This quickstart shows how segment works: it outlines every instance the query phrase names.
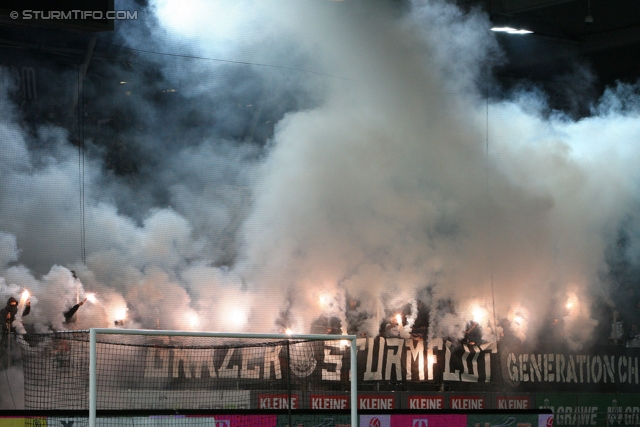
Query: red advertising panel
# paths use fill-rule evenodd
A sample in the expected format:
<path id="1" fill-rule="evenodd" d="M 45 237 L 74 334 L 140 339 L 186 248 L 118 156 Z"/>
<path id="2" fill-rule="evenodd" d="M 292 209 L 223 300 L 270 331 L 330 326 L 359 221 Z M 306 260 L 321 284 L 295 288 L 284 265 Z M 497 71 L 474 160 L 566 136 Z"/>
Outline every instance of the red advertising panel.
<path id="1" fill-rule="evenodd" d="M 497 396 L 496 403 L 497 409 L 531 409 L 534 407 L 532 403 L 531 398 L 527 396 Z"/>
<path id="2" fill-rule="evenodd" d="M 310 395 L 310 409 L 319 410 L 333 410 L 348 409 L 350 408 L 349 401 L 350 400 L 349 396 L 331 395 Z"/>
<path id="3" fill-rule="evenodd" d="M 214 415 L 216 427 L 238 427 L 250 425 L 257 425 L 267 427 L 276 427 L 277 423 L 277 415 Z"/>
<path id="4" fill-rule="evenodd" d="M 440 395 L 413 395 L 408 397 L 408 409 L 444 409 L 444 397 Z"/>
<path id="5" fill-rule="evenodd" d="M 291 402 L 291 409 L 298 409 L 298 394 L 292 394 L 289 400 L 289 395 L 285 394 L 258 394 L 258 409 L 289 409 L 289 402 Z"/>
<path id="6" fill-rule="evenodd" d="M 358 405 L 359 409 L 364 410 L 387 410 L 396 408 L 395 403 L 395 395 L 358 395 Z"/>
<path id="7" fill-rule="evenodd" d="M 467 427 L 467 415 L 454 414 L 441 415 L 439 414 L 420 414 L 406 415 L 391 415 L 391 427 Z"/>
<path id="8" fill-rule="evenodd" d="M 449 409 L 462 409 L 466 410 L 473 409 L 486 409 L 485 399 L 484 396 L 479 395 L 471 396 L 461 396 L 450 396 Z"/>

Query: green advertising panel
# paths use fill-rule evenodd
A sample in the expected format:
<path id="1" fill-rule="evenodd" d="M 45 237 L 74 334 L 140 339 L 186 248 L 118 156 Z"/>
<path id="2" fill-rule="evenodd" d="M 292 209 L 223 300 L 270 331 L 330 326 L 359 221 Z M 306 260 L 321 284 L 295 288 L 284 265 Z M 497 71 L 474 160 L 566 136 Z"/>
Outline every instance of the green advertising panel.
<path id="1" fill-rule="evenodd" d="M 314 427 L 318 426 L 327 427 L 345 427 L 350 426 L 351 423 L 349 414 L 334 414 L 328 413 L 326 414 L 292 414 L 291 419 L 291 426 L 296 427 Z M 288 415 L 278 415 L 277 427 L 289 427 L 289 419 Z"/>
<path id="2" fill-rule="evenodd" d="M 554 426 L 634 426 L 640 424 L 640 394 L 583 394 L 558 393 L 554 394 L 536 394 L 536 407 L 541 408 L 550 408 L 554 414 Z"/>
<path id="3" fill-rule="evenodd" d="M 467 416 L 467 427 L 538 427 L 538 414 L 532 414 L 471 414 Z"/>

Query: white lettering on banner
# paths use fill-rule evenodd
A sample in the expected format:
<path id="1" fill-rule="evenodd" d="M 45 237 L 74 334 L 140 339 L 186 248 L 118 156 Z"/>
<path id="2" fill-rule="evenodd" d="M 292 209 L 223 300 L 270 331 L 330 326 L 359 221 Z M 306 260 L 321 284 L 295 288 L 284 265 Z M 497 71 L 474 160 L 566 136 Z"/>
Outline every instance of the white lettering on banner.
<path id="1" fill-rule="evenodd" d="M 478 382 L 479 377 L 478 372 L 478 366 L 477 361 L 479 354 L 479 347 L 463 345 L 464 351 L 462 358 L 463 366 L 463 370 L 461 376 L 461 380 L 464 382 Z M 470 351 L 471 347 L 475 349 L 471 362 L 471 368 L 467 367 L 469 366 L 468 359 L 472 356 Z"/>
<path id="2" fill-rule="evenodd" d="M 553 382 L 555 379 L 555 374 L 553 371 L 553 367 L 554 355 L 552 354 L 544 354 L 543 358 L 544 370 L 544 381 L 547 382 Z"/>
<path id="3" fill-rule="evenodd" d="M 149 348 L 147 351 L 144 375 L 145 378 L 164 378 L 168 377 L 169 365 L 169 358 L 170 350 L 163 348 Z"/>
<path id="4" fill-rule="evenodd" d="M 424 341 L 419 341 L 407 340 L 406 363 L 407 368 L 406 371 L 406 378 L 408 381 L 412 380 L 412 369 L 411 369 L 413 362 L 417 360 L 419 372 L 418 371 L 419 380 L 425 380 L 424 367 Z"/>
<path id="5" fill-rule="evenodd" d="M 542 355 L 540 354 L 537 355 L 537 359 L 535 354 L 530 354 L 531 366 L 531 381 L 534 382 L 536 381 L 536 377 L 538 382 L 542 382 Z"/>
<path id="6" fill-rule="evenodd" d="M 427 362 L 428 366 L 427 379 L 432 381 L 434 378 L 434 364 L 437 365 L 436 358 L 434 355 L 434 351 L 436 348 L 440 351 L 442 350 L 444 345 L 444 341 L 440 338 L 434 338 L 433 340 L 429 340 L 428 348 L 427 353 Z"/>
<path id="7" fill-rule="evenodd" d="M 348 397 L 335 397 L 315 396 L 311 396 L 311 409 L 348 409 Z"/>
<path id="8" fill-rule="evenodd" d="M 565 382 L 565 377 L 564 373 L 565 373 L 564 369 L 565 365 L 565 356 L 562 354 L 556 354 L 556 382 Z"/>
<path id="9" fill-rule="evenodd" d="M 443 381 L 460 381 L 460 370 L 454 370 L 454 372 L 451 372 L 450 362 L 452 357 L 451 347 L 452 343 L 448 341 L 445 344 L 445 369 L 443 373 Z"/>
<path id="10" fill-rule="evenodd" d="M 519 374 L 518 367 L 516 364 L 516 358 L 514 354 L 513 353 L 509 353 L 507 357 L 507 362 L 509 377 L 512 382 L 519 382 L 520 380 Z"/>
<path id="11" fill-rule="evenodd" d="M 484 409 L 484 397 L 452 397 L 450 403 L 452 409 Z"/>
<path id="12" fill-rule="evenodd" d="M 520 370 L 522 378 L 522 381 L 528 381 L 529 379 L 529 374 L 527 371 L 528 354 L 520 354 L 518 359 L 519 363 Z"/>
<path id="13" fill-rule="evenodd" d="M 444 404 L 444 398 L 437 396 L 432 397 L 409 397 L 409 409 L 443 409 Z"/>
<path id="14" fill-rule="evenodd" d="M 358 340 L 358 350 L 367 352 L 363 377 L 363 381 L 393 381 L 412 380 L 415 372 L 419 380 L 434 380 L 434 367 L 437 363 L 434 353 L 436 349 L 440 351 L 445 350 L 445 365 L 444 380 L 452 381 L 478 382 L 482 375 L 487 383 L 491 378 L 491 353 L 497 353 L 496 343 L 488 343 L 472 347 L 465 346 L 463 356 L 452 355 L 452 342 L 435 339 L 428 343 L 411 339 L 393 338 L 369 338 Z M 261 348 L 261 353 L 256 355 L 243 348 L 218 349 L 174 349 L 150 348 L 146 353 L 144 378 L 177 378 L 196 379 L 207 377 L 206 370 L 209 378 L 260 379 L 282 378 L 280 355 L 282 346 Z M 337 342 L 332 341 L 324 344 L 321 379 L 325 381 L 341 381 L 345 353 Z M 452 361 L 462 366 L 462 370 L 449 371 Z M 429 346 L 427 358 L 425 356 L 425 345 Z M 428 368 L 425 374 L 425 361 Z M 479 363 L 482 359 L 484 366 Z"/>
<path id="15" fill-rule="evenodd" d="M 394 399 L 391 397 L 382 397 L 384 398 L 377 397 L 359 396 L 359 404 L 358 402 L 359 409 L 367 410 L 384 409 L 394 409 Z"/>
<path id="16" fill-rule="evenodd" d="M 194 352 L 189 349 L 174 349 L 172 370 L 173 374 L 173 378 L 178 378 L 180 373 L 179 366 L 180 368 L 181 363 L 183 368 L 185 378 L 192 378 L 194 376 L 199 379 L 201 375 L 201 366 L 197 366 L 196 361 L 197 360 L 194 356 Z"/>
<path id="17" fill-rule="evenodd" d="M 239 369 L 237 365 L 231 366 L 231 358 L 235 350 L 232 348 L 227 351 L 221 366 L 218 372 L 219 378 L 238 378 L 238 371 Z"/>
<path id="18" fill-rule="evenodd" d="M 614 360 L 614 355 L 610 356 L 610 360 L 605 354 L 603 357 L 605 368 L 604 378 L 604 382 L 607 383 L 607 378 L 610 378 L 611 383 L 615 383 L 614 374 L 614 369 L 615 365 Z"/>
<path id="19" fill-rule="evenodd" d="M 336 381 L 340 381 L 342 366 L 342 362 L 343 354 L 331 354 L 331 350 L 340 350 L 340 343 L 336 341 L 332 341 L 325 344 L 324 353 L 324 360 L 325 364 L 333 365 L 333 369 L 329 370 L 324 368 L 322 370 L 322 379 L 325 380 Z"/>
<path id="20" fill-rule="evenodd" d="M 491 362 L 490 353 L 497 353 L 497 343 L 493 342 L 489 342 L 480 345 L 479 347 L 482 352 L 484 352 L 485 378 L 484 382 L 490 382 L 492 373 L 491 370 Z"/>
<path id="21" fill-rule="evenodd" d="M 384 352 L 385 342 L 385 338 L 380 337 L 378 341 L 379 343 L 377 368 L 374 372 L 372 368 L 373 362 L 373 351 L 375 340 L 374 338 L 368 338 L 367 340 L 368 346 L 366 368 L 363 379 L 365 381 L 369 381 L 382 380 L 382 373 Z"/>
<path id="22" fill-rule="evenodd" d="M 557 382 L 578 384 L 583 383 L 640 384 L 638 368 L 638 357 L 609 355 L 598 355 L 594 356 L 584 355 L 542 354 L 525 354 L 517 355 L 509 352 L 506 358 L 506 372 L 512 382 Z"/>
<path id="23" fill-rule="evenodd" d="M 482 351 L 484 354 L 484 367 L 485 381 L 488 382 L 491 380 L 491 374 L 490 353 L 497 353 L 497 344 L 494 342 L 485 343 L 478 346 L 471 346 L 463 345 L 464 351 L 462 358 L 463 369 L 462 374 L 458 369 L 451 371 L 451 361 L 453 358 L 451 349 L 452 343 L 448 341 L 444 344 L 445 350 L 445 368 L 443 374 L 443 381 L 450 381 L 479 382 L 479 369 L 477 361 Z M 468 358 L 471 357 L 471 347 L 474 351 L 470 368 L 468 368 Z"/>
<path id="24" fill-rule="evenodd" d="M 402 378 L 402 369 L 401 362 L 402 350 L 406 339 L 396 338 L 388 338 L 386 342 L 387 344 L 387 354 L 385 376 L 385 380 L 392 380 L 392 368 L 395 364 L 396 370 L 396 380 L 401 382 Z"/>
<path id="25" fill-rule="evenodd" d="M 591 379 L 592 377 L 594 383 L 599 383 L 602 376 L 602 361 L 600 357 L 601 356 L 596 356 L 592 359 L 591 364 Z M 596 364 L 598 369 L 597 371 L 597 375 L 596 372 Z"/>
<path id="26" fill-rule="evenodd" d="M 282 374 L 279 356 L 281 350 L 281 346 L 276 346 L 274 347 L 265 347 L 264 359 L 263 364 L 263 379 L 271 379 L 271 365 L 273 365 L 273 370 L 274 370 L 276 379 L 282 379 Z"/>
<path id="27" fill-rule="evenodd" d="M 260 379 L 260 371 L 259 366 L 254 363 L 250 369 L 249 365 L 249 361 L 251 354 L 251 349 L 247 348 L 242 348 L 242 365 L 240 370 L 241 378 L 250 379 Z"/>
<path id="28" fill-rule="evenodd" d="M 618 361 L 618 378 L 619 376 L 621 382 L 625 382 L 627 377 L 626 370 L 623 371 L 622 366 L 624 365 L 625 369 L 627 364 L 627 359 L 624 357 L 620 357 Z"/>

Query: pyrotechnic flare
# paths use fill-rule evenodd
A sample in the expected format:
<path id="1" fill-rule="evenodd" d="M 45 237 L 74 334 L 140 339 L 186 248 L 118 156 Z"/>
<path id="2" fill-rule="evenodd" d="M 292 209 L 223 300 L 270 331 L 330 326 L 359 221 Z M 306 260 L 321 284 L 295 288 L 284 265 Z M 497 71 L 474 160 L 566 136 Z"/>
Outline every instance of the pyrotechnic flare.
<path id="1" fill-rule="evenodd" d="M 20 303 L 19 305 L 22 306 L 27 303 L 27 304 L 29 303 L 28 299 L 30 296 L 30 295 L 29 291 L 25 289 L 21 294 Z"/>
<path id="2" fill-rule="evenodd" d="M 115 320 L 118 322 L 122 322 L 124 321 L 126 317 L 127 309 L 126 307 L 119 307 L 121 308 L 117 308 L 114 313 L 115 315 Z"/>
<path id="3" fill-rule="evenodd" d="M 320 302 L 320 306 L 323 307 L 327 306 L 329 302 L 330 298 L 326 295 L 321 295 L 319 300 Z"/>
<path id="4" fill-rule="evenodd" d="M 85 299 L 72 307 L 67 311 L 63 313 L 65 320 L 66 323 L 70 323 L 73 321 L 75 313 L 78 311 L 79 307 L 83 305 L 87 300 L 87 298 L 85 298 Z"/>
<path id="5" fill-rule="evenodd" d="M 484 311 L 481 307 L 477 306 L 472 309 L 473 319 L 474 321 L 479 323 L 483 320 L 485 316 L 485 312 Z"/>
<path id="6" fill-rule="evenodd" d="M 195 314 L 191 314 L 189 318 L 189 323 L 191 328 L 195 328 L 197 327 L 199 323 L 199 319 L 197 314 L 193 313 Z"/>
<path id="7" fill-rule="evenodd" d="M 579 301 L 577 295 L 576 295 L 572 293 L 568 295 L 566 306 L 567 310 L 571 310 L 578 307 Z"/>
<path id="8" fill-rule="evenodd" d="M 15 321 L 16 315 L 18 311 L 18 301 L 14 297 L 10 297 L 7 302 L 6 306 L 0 311 L 0 317 L 5 323 L 5 328 L 9 330 L 13 330 L 13 322 Z M 30 304 L 27 304 L 25 308 L 22 313 L 23 317 L 29 314 L 30 310 Z"/>

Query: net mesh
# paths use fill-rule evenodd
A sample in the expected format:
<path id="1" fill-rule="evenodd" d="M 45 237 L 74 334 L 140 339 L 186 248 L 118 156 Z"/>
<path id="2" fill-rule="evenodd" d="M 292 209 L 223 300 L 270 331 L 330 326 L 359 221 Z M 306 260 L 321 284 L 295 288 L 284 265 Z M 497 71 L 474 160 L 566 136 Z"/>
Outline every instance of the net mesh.
<path id="1" fill-rule="evenodd" d="M 303 400 L 311 402 L 319 396 L 324 399 L 335 397 L 336 409 L 347 409 L 348 404 L 350 353 L 348 346 L 339 341 L 282 340 L 255 338 L 124 335 L 98 335 L 96 350 L 97 410 L 232 409 L 301 409 Z M 15 336 L 22 352 L 25 383 L 25 409 L 89 409 L 89 334 L 86 330 L 38 335 L 34 334 Z"/>

